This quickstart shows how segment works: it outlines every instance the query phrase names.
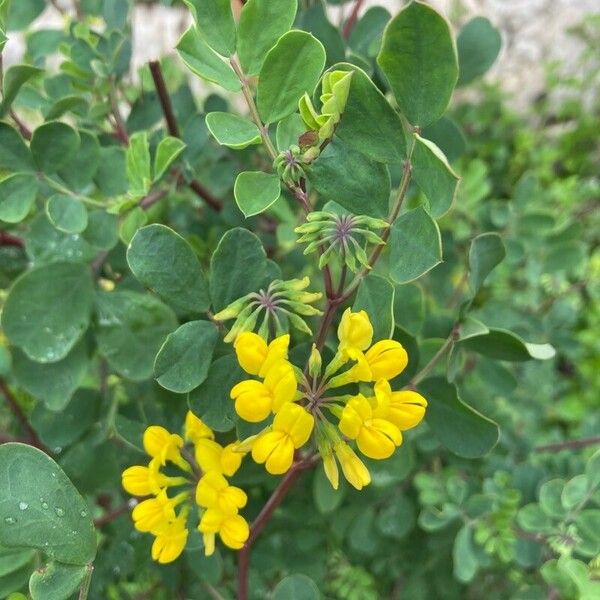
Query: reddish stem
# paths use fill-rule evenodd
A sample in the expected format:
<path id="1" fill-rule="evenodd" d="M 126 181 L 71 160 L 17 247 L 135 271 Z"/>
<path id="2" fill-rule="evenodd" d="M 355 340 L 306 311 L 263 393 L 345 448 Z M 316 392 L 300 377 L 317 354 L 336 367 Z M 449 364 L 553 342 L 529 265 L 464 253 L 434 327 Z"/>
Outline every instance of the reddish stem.
<path id="1" fill-rule="evenodd" d="M 344 39 L 348 39 L 353 28 L 357 20 L 359 12 L 365 0 L 355 0 L 355 3 L 353 7 L 350 15 L 343 28 L 342 34 Z"/>
<path id="2" fill-rule="evenodd" d="M 12 246 L 22 248 L 24 247 L 24 243 L 22 239 L 9 233 L 5 231 L 0 231 L 0 246 Z"/>
<path id="3" fill-rule="evenodd" d="M 577 449 L 595 445 L 600 445 L 600 436 L 596 437 L 593 437 L 554 443 L 549 444 L 537 447 L 533 450 L 536 452 L 545 452 L 560 451 L 564 449 Z"/>
<path id="4" fill-rule="evenodd" d="M 122 505 L 108 512 L 94 520 L 94 527 L 101 527 L 108 524 L 130 511 L 131 507 L 130 502 L 127 502 Z"/>

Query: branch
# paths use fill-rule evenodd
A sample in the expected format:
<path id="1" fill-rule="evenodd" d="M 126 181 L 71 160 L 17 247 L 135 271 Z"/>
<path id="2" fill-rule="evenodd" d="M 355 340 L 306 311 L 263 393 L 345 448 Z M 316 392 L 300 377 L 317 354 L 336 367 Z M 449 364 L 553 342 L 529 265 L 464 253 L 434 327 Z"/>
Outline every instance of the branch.
<path id="1" fill-rule="evenodd" d="M 586 438 L 562 442 L 552 443 L 533 448 L 535 452 L 549 452 L 560 451 L 564 449 L 577 449 L 595 445 L 600 445 L 600 436 L 595 437 Z"/>
<path id="2" fill-rule="evenodd" d="M 15 398 L 13 394 L 4 380 L 0 378 L 0 388 L 5 398 L 8 407 L 20 424 L 22 428 L 29 438 L 29 443 L 46 453 L 50 455 L 50 452 L 42 442 L 33 428 L 30 424 L 25 414 Z"/>
<path id="3" fill-rule="evenodd" d="M 30 130 L 15 112 L 13 109 L 9 113 L 11 117 L 14 121 L 18 128 L 23 138 L 27 140 L 31 140 L 32 136 L 31 130 Z"/>
<path id="4" fill-rule="evenodd" d="M 342 35 L 344 39 L 348 39 L 353 28 L 357 20 L 358 14 L 365 0 L 355 0 L 355 3 L 353 7 L 350 15 L 343 28 Z"/>
<path id="5" fill-rule="evenodd" d="M 94 520 L 94 526 L 98 528 L 108 524 L 130 511 L 137 503 L 137 499 L 130 499 L 130 500 L 115 509 L 114 509 L 95 519 Z"/>
<path id="6" fill-rule="evenodd" d="M 244 546 L 240 551 L 238 557 L 238 600 L 248 600 L 248 576 L 251 547 L 267 524 L 276 508 L 279 506 L 287 494 L 296 481 L 302 471 L 311 468 L 316 462 L 316 456 L 311 456 L 294 464 L 281 480 L 276 488 L 252 524 L 249 537 Z"/>
<path id="7" fill-rule="evenodd" d="M 149 61 L 149 67 L 154 84 L 165 120 L 169 134 L 174 137 L 181 138 L 179 128 L 175 114 L 162 72 L 161 66 L 159 61 Z M 222 210 L 222 203 L 202 184 L 195 179 L 188 183 L 189 187 L 212 208 L 216 211 Z"/>
<path id="8" fill-rule="evenodd" d="M 139 207 L 146 210 L 159 201 L 168 194 L 169 189 L 159 189 L 149 194 L 140 200 Z"/>
<path id="9" fill-rule="evenodd" d="M 11 246 L 15 247 L 24 248 L 24 243 L 22 239 L 9 233 L 5 231 L 0 231 L 0 246 Z"/>

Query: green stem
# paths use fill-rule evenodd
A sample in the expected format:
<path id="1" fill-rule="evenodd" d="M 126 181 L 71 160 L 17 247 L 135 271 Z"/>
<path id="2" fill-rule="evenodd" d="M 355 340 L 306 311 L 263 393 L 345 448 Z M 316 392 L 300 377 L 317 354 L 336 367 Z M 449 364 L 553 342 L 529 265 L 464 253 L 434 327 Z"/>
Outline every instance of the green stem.
<path id="1" fill-rule="evenodd" d="M 443 357 L 451 348 L 455 341 L 457 333 L 456 325 L 444 343 L 432 358 L 410 381 L 405 387 L 410 388 L 419 384 L 433 369 Z"/>
<path id="2" fill-rule="evenodd" d="M 78 199 L 86 204 L 91 206 L 105 208 L 105 204 L 101 202 L 88 197 L 87 196 L 78 194 L 69 189 L 48 176 L 49 175 L 42 174 L 43 178 L 47 185 L 52 188 L 64 194 Z"/>
<path id="3" fill-rule="evenodd" d="M 86 567 L 86 574 L 83 581 L 81 586 L 79 595 L 77 600 L 87 600 L 91 584 L 92 577 L 94 568 L 92 564 L 88 564 Z"/>

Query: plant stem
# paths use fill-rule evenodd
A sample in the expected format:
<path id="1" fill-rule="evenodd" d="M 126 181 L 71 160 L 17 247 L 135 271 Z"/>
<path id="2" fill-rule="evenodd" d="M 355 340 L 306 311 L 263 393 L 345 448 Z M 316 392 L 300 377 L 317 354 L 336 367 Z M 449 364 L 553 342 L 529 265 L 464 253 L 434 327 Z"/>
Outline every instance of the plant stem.
<path id="1" fill-rule="evenodd" d="M 4 380 L 0 378 L 0 390 L 4 396 L 8 407 L 19 422 L 22 428 L 26 433 L 29 439 L 29 443 L 48 454 L 51 454 L 39 438 L 36 432 L 30 424 L 25 414 L 8 386 Z"/>
<path id="2" fill-rule="evenodd" d="M 9 233 L 5 231 L 0 231 L 0 246 L 12 246 L 22 248 L 24 248 L 24 243 L 22 239 Z"/>
<path id="3" fill-rule="evenodd" d="M 94 520 L 94 526 L 98 528 L 110 523 L 119 517 L 125 514 L 131 510 L 132 506 L 132 500 L 129 501 L 118 507 L 108 512 Z"/>
<path id="4" fill-rule="evenodd" d="M 83 581 L 81 586 L 79 595 L 77 600 L 87 600 L 91 584 L 92 577 L 94 569 L 93 564 L 87 564 L 86 567 L 86 574 Z"/>
<path id="5" fill-rule="evenodd" d="M 309 457 L 295 463 L 281 480 L 252 524 L 249 537 L 244 546 L 240 551 L 238 557 L 238 600 L 248 600 L 248 579 L 251 547 L 267 524 L 276 508 L 279 506 L 299 476 L 302 471 L 311 467 L 315 464 L 314 457 Z"/>
<path id="6" fill-rule="evenodd" d="M 564 449 L 577 449 L 595 445 L 600 445 L 600 436 L 587 438 L 547 444 L 533 448 L 535 452 L 549 452 L 560 451 Z"/>
<path id="7" fill-rule="evenodd" d="M 116 96 L 114 85 L 111 85 L 109 93 L 109 99 L 111 108 L 111 112 L 115 121 L 115 135 L 122 143 L 127 144 L 129 143 L 129 138 L 125 123 L 120 111 L 118 100 Z M 113 78 L 112 84 L 115 83 Z"/>
<path id="8" fill-rule="evenodd" d="M 410 381 L 405 387 L 407 388 L 411 388 L 417 385 L 428 375 L 443 357 L 451 348 L 455 341 L 457 333 L 457 326 L 455 325 L 445 342 L 431 359 Z"/>
<path id="9" fill-rule="evenodd" d="M 153 205 L 159 201 L 168 194 L 169 189 L 159 189 L 152 192 L 140 200 L 139 207 L 145 210 L 149 208 Z"/>
<path id="10" fill-rule="evenodd" d="M 342 35 L 344 39 L 348 39 L 353 28 L 357 20 L 358 14 L 365 0 L 355 0 L 355 2 L 351 12 L 343 28 Z"/>
<path id="11" fill-rule="evenodd" d="M 238 77 L 242 87 L 242 91 L 251 114 L 252 119 L 259 129 L 263 143 L 272 160 L 276 158 L 278 154 L 268 134 L 268 126 L 263 123 L 258 112 L 253 96 L 252 92 L 248 83 L 248 79 L 242 70 L 240 65 L 236 58 L 232 56 L 230 63 L 234 71 Z"/>
<path id="12" fill-rule="evenodd" d="M 179 128 L 175 114 L 162 72 L 161 66 L 159 61 L 149 61 L 149 67 L 154 84 L 165 120 L 169 134 L 170 135 L 181 139 Z M 216 211 L 222 210 L 222 202 L 214 196 L 207 188 L 198 181 L 194 179 L 187 184 L 193 192 L 207 203 L 210 207 Z M 145 208 L 141 203 L 140 207 Z"/>

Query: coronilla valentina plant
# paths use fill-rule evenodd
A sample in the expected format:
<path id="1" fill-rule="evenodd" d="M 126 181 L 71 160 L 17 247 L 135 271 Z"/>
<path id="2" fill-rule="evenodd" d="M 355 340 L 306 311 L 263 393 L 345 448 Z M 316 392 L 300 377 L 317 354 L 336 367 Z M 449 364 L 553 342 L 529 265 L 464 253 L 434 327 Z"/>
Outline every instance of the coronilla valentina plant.
<path id="1" fill-rule="evenodd" d="M 329 598 L 556 597 L 555 588 L 596 598 L 598 459 L 586 454 L 555 464 L 544 454 L 585 420 L 585 454 L 597 423 L 581 404 L 590 387 L 575 382 L 576 365 L 593 374 L 593 338 L 581 351 L 568 335 L 584 317 L 597 262 L 584 263 L 586 237 L 559 203 L 576 193 L 592 204 L 598 193 L 587 145 L 571 140 L 568 165 L 553 153 L 530 157 L 531 148 L 552 148 L 556 140 L 528 140 L 522 128 L 472 104 L 468 93 L 459 108 L 450 105 L 454 89 L 480 78 L 500 51 L 500 35 L 485 17 L 451 24 L 427 2 L 400 2 L 396 14 L 352 0 L 191 0 L 171 5 L 184 27 L 170 52 L 134 69 L 131 32 L 140 12 L 125 0 L 0 1 L 0 50 L 21 35 L 23 63 L 0 62 L 0 391 L 5 403 L 0 413 L 0 598 L 42 600 L 146 598 Z M 51 28 L 35 21 L 45 5 L 58 16 Z M 537 182 L 522 173 L 531 162 L 542 174 Z M 570 173 L 554 188 L 547 178 L 562 171 Z M 545 214 L 547 203 L 555 207 L 558 221 Z M 559 359 L 548 341 L 565 347 Z M 550 397 L 553 412 L 538 408 Z"/>

